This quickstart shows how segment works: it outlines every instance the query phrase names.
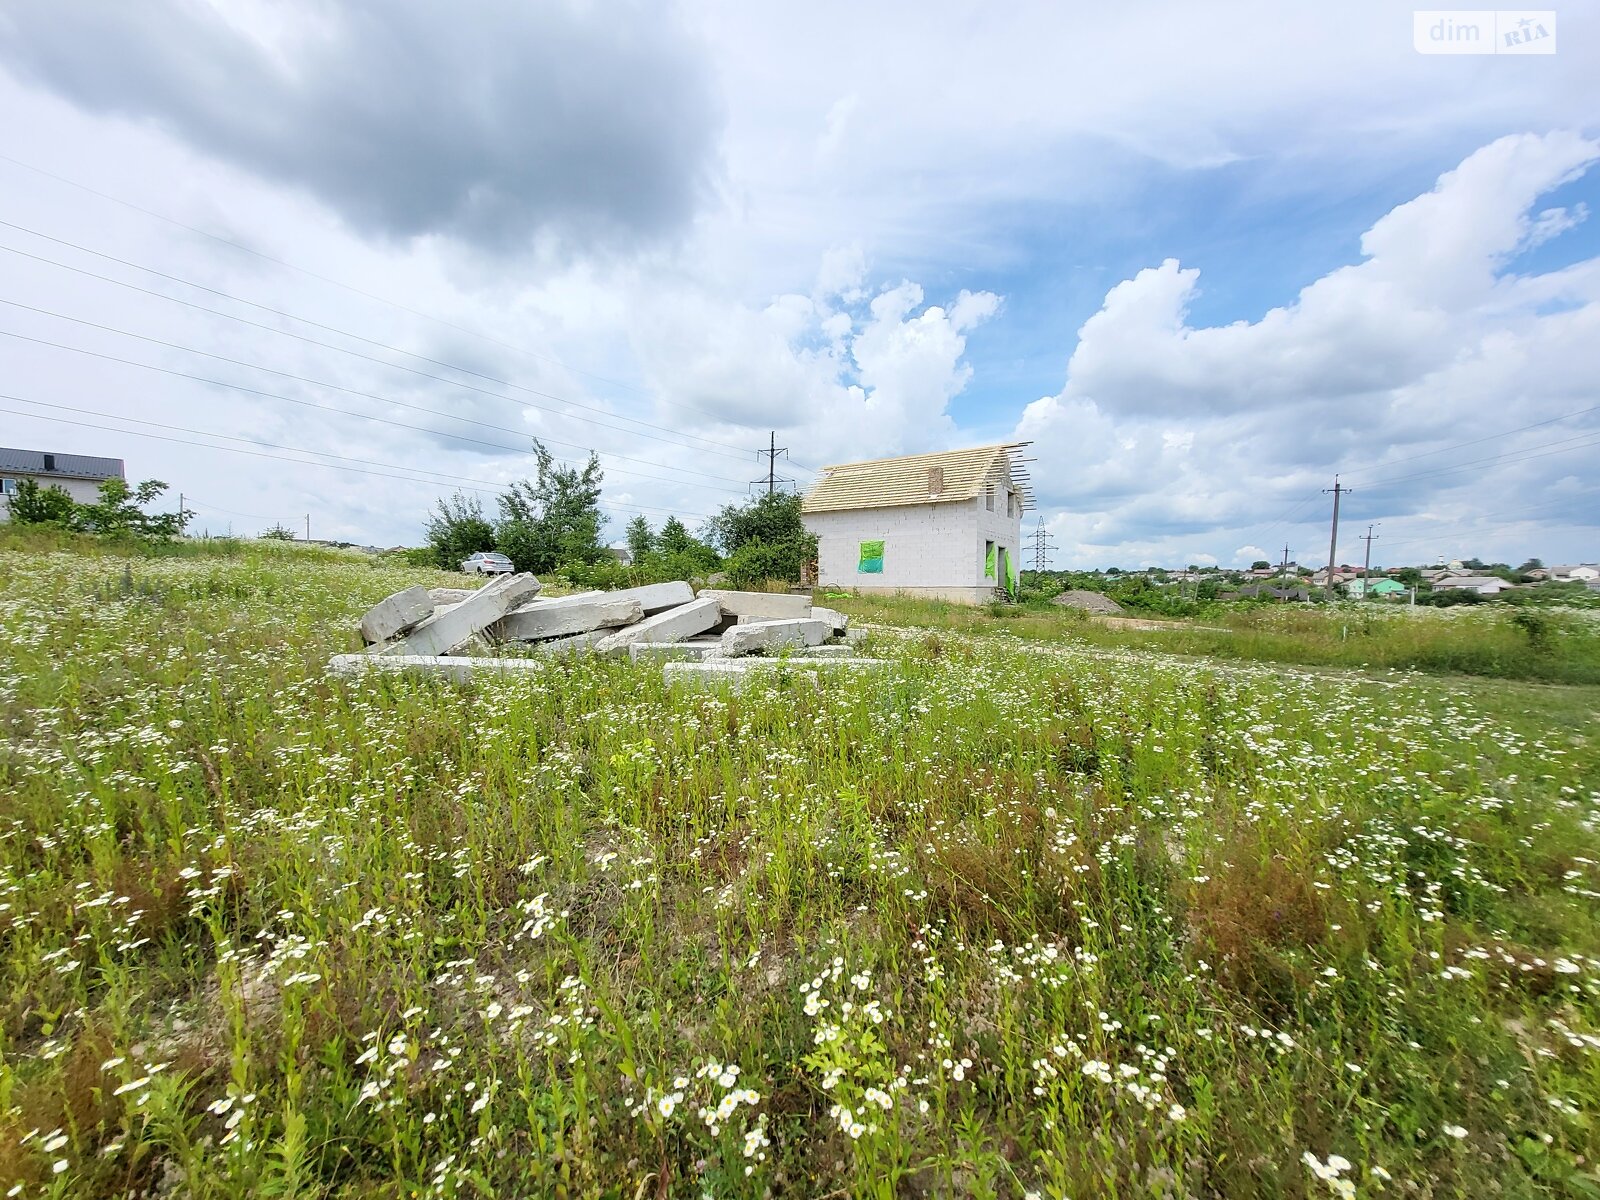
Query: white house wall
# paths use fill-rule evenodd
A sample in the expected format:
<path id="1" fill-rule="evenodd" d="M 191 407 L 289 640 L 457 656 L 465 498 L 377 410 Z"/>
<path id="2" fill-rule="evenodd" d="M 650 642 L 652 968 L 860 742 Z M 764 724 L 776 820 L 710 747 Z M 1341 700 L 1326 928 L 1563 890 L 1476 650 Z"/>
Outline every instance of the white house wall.
<path id="1" fill-rule="evenodd" d="M 23 472 L 4 472 L 4 477 L 8 479 L 34 479 L 41 488 L 53 485 L 62 488 L 78 503 L 93 503 L 99 500 L 100 481 L 66 477 L 55 475 L 33 475 Z M 9 520 L 9 497 L 0 497 L 0 521 Z"/>
<path id="2" fill-rule="evenodd" d="M 1019 566 L 1021 516 L 1006 518 L 1004 492 L 997 488 L 995 512 L 988 512 L 982 499 L 950 503 L 896 506 L 805 514 L 804 523 L 818 538 L 818 585 L 874 593 L 904 593 L 976 603 L 990 599 L 1001 580 L 984 576 L 986 540 L 1004 546 Z M 882 574 L 858 571 L 860 542 L 877 540 L 885 542 Z"/>

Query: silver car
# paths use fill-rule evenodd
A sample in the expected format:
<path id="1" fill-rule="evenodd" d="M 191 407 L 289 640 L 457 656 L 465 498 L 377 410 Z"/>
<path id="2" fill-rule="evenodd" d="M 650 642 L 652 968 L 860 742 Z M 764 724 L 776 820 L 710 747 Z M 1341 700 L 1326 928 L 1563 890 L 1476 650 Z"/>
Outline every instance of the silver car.
<path id="1" fill-rule="evenodd" d="M 476 552 L 460 563 L 462 571 L 471 574 L 485 575 L 514 573 L 515 569 L 511 560 L 504 554 L 497 552 Z"/>

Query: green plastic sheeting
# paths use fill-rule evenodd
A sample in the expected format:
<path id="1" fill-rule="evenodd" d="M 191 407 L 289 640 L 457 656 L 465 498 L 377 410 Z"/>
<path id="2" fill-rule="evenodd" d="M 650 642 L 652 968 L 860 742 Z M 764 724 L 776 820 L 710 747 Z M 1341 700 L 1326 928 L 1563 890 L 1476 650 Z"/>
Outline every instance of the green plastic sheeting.
<path id="1" fill-rule="evenodd" d="M 1009 563 L 1011 570 L 1010 589 L 1013 596 L 1017 594 L 1019 590 L 1019 574 L 1015 556 L 1008 556 L 1010 560 Z"/>
<path id="2" fill-rule="evenodd" d="M 987 545 L 985 568 L 985 578 L 994 578 L 996 574 L 995 552 L 996 548 L 992 542 Z"/>
<path id="3" fill-rule="evenodd" d="M 883 540 L 860 542 L 858 568 L 859 573 L 883 573 L 884 548 L 885 544 Z"/>

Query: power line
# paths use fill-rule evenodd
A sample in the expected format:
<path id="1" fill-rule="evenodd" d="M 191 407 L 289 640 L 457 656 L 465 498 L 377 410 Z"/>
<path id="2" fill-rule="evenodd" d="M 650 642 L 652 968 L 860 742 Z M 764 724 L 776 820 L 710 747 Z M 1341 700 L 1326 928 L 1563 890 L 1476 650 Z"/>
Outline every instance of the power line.
<path id="1" fill-rule="evenodd" d="M 526 452 L 523 448 L 409 424 L 392 419 L 316 403 L 304 399 L 160 366 L 6 330 L 0 329 L 0 335 L 48 347 L 241 392 L 365 420 L 493 448 L 520 453 Z M 523 431 L 449 413 L 376 394 L 304 377 L 266 367 L 255 367 L 268 373 L 386 404 L 522 437 L 527 435 Z M 717 488 L 691 481 L 648 474 L 623 468 L 609 468 L 615 473 L 688 487 L 695 487 L 716 491 L 732 491 L 732 488 Z M 252 364 L 134 334 L 128 336 L 246 367 Z M 726 478 L 607 452 L 610 457 L 716 479 Z M 551 438 L 550 443 L 581 449 L 577 444 Z M 0 297 L 0 304 L 14 304 Z"/>
<path id="2" fill-rule="evenodd" d="M 340 289 L 478 339 L 602 382 L 643 395 L 653 395 L 645 389 L 564 363 L 560 360 L 502 340 L 493 336 L 410 307 L 388 297 L 368 292 L 345 282 L 313 271 L 215 233 L 196 227 L 123 198 L 100 190 L 5 154 L 0 154 L 0 160 L 137 212 L 175 227 Z M 719 421 L 725 418 L 692 405 L 662 399 L 662 403 L 706 416 Z"/>
<path id="3" fill-rule="evenodd" d="M 1436 449 L 1382 463 L 1347 473 L 1358 475 L 1366 474 L 1406 462 L 1413 461 L 1505 437 L 1600 411 L 1600 404 L 1579 410 L 1482 437 L 1459 442 Z"/>
<path id="4" fill-rule="evenodd" d="M 391 362 L 344 347 L 280 329 L 202 305 L 199 305 L 134 285 L 61 264 L 52 264 L 93 276 L 124 287 L 260 329 L 350 356 L 367 362 L 416 375 L 421 378 L 477 393 L 513 404 L 527 407 L 625 434 L 641 437 L 686 449 L 733 458 L 743 458 L 743 452 L 732 453 L 703 446 L 694 446 L 645 432 L 641 429 L 627 429 L 575 413 L 571 413 L 527 400 L 522 400 L 463 381 L 451 379 L 401 364 Z M 1 303 L 61 319 L 165 345 L 173 345 L 156 339 L 11 300 L 0 299 Z M 604 413 L 604 410 L 566 400 L 560 396 L 513 384 L 511 386 L 534 395 L 568 404 L 591 411 Z M 605 413 L 620 420 L 628 421 L 668 433 L 677 433 L 671 429 L 615 414 Z M 33 258 L 38 257 L 0 245 L 3 250 Z M 207 353 L 178 345 L 192 353 Z M 267 371 L 271 368 L 256 367 Z M 679 435 L 691 438 L 695 435 Z"/>
<path id="5" fill-rule="evenodd" d="M 1500 462 L 1515 463 L 1567 452 L 1600 443 L 1600 432 L 1591 431 L 1554 441 L 1446 467 L 1378 480 L 1364 485 L 1369 490 L 1401 482 L 1452 474 L 1477 466 Z M 1560 446 L 1568 446 L 1563 450 L 1551 450 L 1547 453 L 1531 453 L 1537 451 Z M 1576 441 L 1579 445 L 1567 445 Z"/>
<path id="6" fill-rule="evenodd" d="M 317 462 L 191 440 L 45 414 L 0 408 L 9 414 L 214 450 L 311 466 L 377 476 L 433 486 L 484 484 L 483 488 L 469 486 L 460 489 L 482 495 L 497 495 L 504 485 L 489 481 L 451 475 L 408 466 L 358 458 L 254 439 L 87 410 L 0 393 L 1 400 L 105 417 L 109 419 L 276 449 L 340 460 L 336 462 Z M 614 502 L 605 502 L 609 507 L 686 516 L 696 519 L 707 519 L 706 514 L 680 513 L 676 510 Z M 339 463 L 360 463 L 414 473 L 401 475 L 354 466 L 344 466 Z M 418 478 L 431 474 L 437 478 Z"/>

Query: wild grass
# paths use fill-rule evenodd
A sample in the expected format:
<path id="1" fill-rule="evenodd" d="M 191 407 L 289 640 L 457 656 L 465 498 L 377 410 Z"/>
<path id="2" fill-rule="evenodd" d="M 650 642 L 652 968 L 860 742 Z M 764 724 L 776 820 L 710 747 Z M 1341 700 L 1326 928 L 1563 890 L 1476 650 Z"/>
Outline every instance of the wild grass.
<path id="1" fill-rule="evenodd" d="M 1154 648 L 1170 653 L 1247 662 L 1277 662 L 1337 668 L 1399 670 L 1585 685 L 1600 684 L 1600 612 L 1590 609 L 1527 609 L 1495 604 L 1444 609 L 1414 608 L 1374 601 L 1319 605 L 1226 605 L 1193 620 L 1138 618 L 1136 624 L 1100 620 L 1072 608 L 994 606 L 990 609 L 903 597 L 839 596 L 823 601 L 862 620 L 978 634 L 1001 632 L 1029 641 L 1064 642 L 1109 648 Z"/>
<path id="2" fill-rule="evenodd" d="M 736 695 L 667 692 L 658 667 L 563 657 L 529 675 L 459 687 L 415 677 L 326 678 L 327 655 L 353 648 L 352 620 L 389 590 L 447 577 L 252 549 L 228 557 L 155 559 L 9 551 L 0 562 L 0 1196 L 1042 1196 L 1593 1195 L 1600 1093 L 1596 690 L 1352 678 L 1012 636 L 874 634 L 894 671 Z"/>

